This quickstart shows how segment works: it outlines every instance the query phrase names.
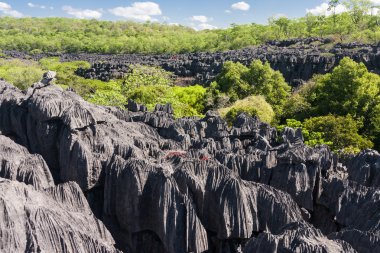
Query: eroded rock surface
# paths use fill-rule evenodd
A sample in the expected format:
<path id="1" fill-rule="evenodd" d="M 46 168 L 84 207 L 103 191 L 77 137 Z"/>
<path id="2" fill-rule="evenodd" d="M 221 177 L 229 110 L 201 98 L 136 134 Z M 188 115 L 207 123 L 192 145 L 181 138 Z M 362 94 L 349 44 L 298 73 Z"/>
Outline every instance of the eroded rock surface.
<path id="1" fill-rule="evenodd" d="M 129 101 L 129 111 L 89 104 L 74 93 L 49 84 L 38 83 L 24 93 L 4 82 L 0 82 L 0 129 L 1 133 L 0 158 L 5 159 L 13 153 L 40 159 L 26 169 L 9 158 L 5 168 L 12 172 L 0 176 L 24 183 L 19 183 L 3 180 L 2 186 L 9 189 L 9 197 L 17 193 L 13 188 L 21 188 L 30 195 L 54 205 L 54 210 L 62 209 L 67 220 L 81 224 L 87 222 L 85 229 L 87 237 L 77 235 L 101 253 L 111 251 L 114 239 L 118 248 L 124 252 L 158 252 L 163 253 L 192 252 L 216 252 L 221 253 L 246 252 L 371 252 L 379 248 L 380 212 L 380 191 L 377 184 L 377 152 L 368 150 L 355 157 L 345 158 L 343 163 L 325 145 L 313 148 L 304 145 L 301 131 L 287 128 L 281 134 L 267 124 L 243 114 L 238 116 L 233 126 L 229 127 L 215 112 L 208 112 L 203 119 L 195 118 L 174 119 L 170 105 L 158 105 L 154 112 L 148 112 L 144 106 Z M 7 174 L 16 175 L 20 170 L 35 174 L 39 184 Z M 15 200 L 6 199 L 8 205 L 28 204 L 20 193 Z M 71 227 L 59 222 L 60 229 L 77 233 L 76 226 Z M 73 194 L 68 197 L 58 193 L 68 187 Z M 24 236 L 35 236 L 28 230 L 20 230 Z M 6 240 L 5 246 L 12 250 L 12 240 Z M 55 245 L 57 238 L 53 236 L 49 245 Z M 53 187 L 49 169 L 57 185 Z M 64 244 L 71 241 L 70 237 L 63 237 Z M 362 178 L 357 170 L 367 172 Z M 24 213 L 22 206 L 14 212 Z M 105 224 L 104 228 L 92 213 Z"/>
<path id="2" fill-rule="evenodd" d="M 337 252 L 346 253 L 356 253 L 356 251 L 345 241 L 335 239 L 333 240 L 328 240 L 322 233 L 322 232 L 310 225 L 305 223 L 292 223 L 282 228 L 277 234 L 265 233 L 260 234 L 258 237 L 250 240 L 245 248 L 244 253 L 267 252 L 314 252 L 339 253 Z"/>
<path id="3" fill-rule="evenodd" d="M 54 186 L 54 182 L 49 169 L 45 161 L 40 155 L 36 154 L 30 154 L 26 148 L 17 144 L 9 138 L 2 135 L 0 135 L 0 177 L 3 178 L 21 182 L 31 185 L 38 189 L 44 189 Z"/>
<path id="4" fill-rule="evenodd" d="M 67 183 L 53 187 L 38 191 L 32 187 L 19 182 L 0 179 L 0 252 L 96 252 L 103 253 L 120 252 L 114 248 L 114 240 L 101 221 L 97 220 L 92 213 L 81 190 L 76 183 Z"/>
<path id="5" fill-rule="evenodd" d="M 335 43 L 328 39 L 318 38 L 305 38 L 303 39 L 293 39 L 282 41 L 271 41 L 263 45 L 243 49 L 212 53 L 208 52 L 190 53 L 191 54 L 159 55 L 123 54 L 113 55 L 107 54 L 103 55 L 99 54 L 42 54 L 29 56 L 19 52 L 9 51 L 4 51 L 4 53 L 12 57 L 21 58 L 33 58 L 37 60 L 43 57 L 56 56 L 60 57 L 62 61 L 67 61 L 84 60 L 89 62 L 93 65 L 88 69 L 78 69 L 77 74 L 86 78 L 97 79 L 104 81 L 108 81 L 113 78 L 121 78 L 130 71 L 129 65 L 134 64 L 139 64 L 153 66 L 159 66 L 168 71 L 172 72 L 180 78 L 176 81 L 182 85 L 187 85 L 192 83 L 203 84 L 208 84 L 219 74 L 225 61 L 230 61 L 239 62 L 245 65 L 249 65 L 253 60 L 257 59 L 269 62 L 272 68 L 281 72 L 285 78 L 287 82 L 294 86 L 298 85 L 305 81 L 309 80 L 314 74 L 324 74 L 331 71 L 339 62 L 343 57 L 349 57 L 359 62 L 363 62 L 369 70 L 380 73 L 380 54 L 379 45 L 374 45 L 354 43 L 345 44 Z"/>

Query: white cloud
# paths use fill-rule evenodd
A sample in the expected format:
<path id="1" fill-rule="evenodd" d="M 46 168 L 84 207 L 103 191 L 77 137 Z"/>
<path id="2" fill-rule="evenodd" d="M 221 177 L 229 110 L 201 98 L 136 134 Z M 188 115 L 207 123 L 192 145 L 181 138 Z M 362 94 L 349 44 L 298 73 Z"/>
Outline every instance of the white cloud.
<path id="1" fill-rule="evenodd" d="M 14 17 L 18 18 L 23 16 L 24 15 L 20 12 L 12 9 L 11 5 L 8 4 L 4 2 L 0 2 L 0 12 L 4 14 L 5 15 Z"/>
<path id="2" fill-rule="evenodd" d="M 52 10 L 53 9 L 55 8 L 51 6 L 48 7 L 44 5 L 32 4 L 34 3 L 29 2 L 27 5 L 31 8 L 37 8 L 44 9 L 48 8 Z"/>
<path id="3" fill-rule="evenodd" d="M 158 16 L 162 15 L 162 12 L 159 5 L 157 3 L 151 2 L 136 2 L 131 5 L 132 6 L 124 7 L 118 7 L 111 9 L 109 9 L 109 12 L 116 16 L 124 17 L 124 18 L 137 20 L 142 21 L 151 21 L 156 20 L 151 16 Z"/>
<path id="4" fill-rule="evenodd" d="M 306 12 L 317 16 L 322 15 L 328 16 L 333 14 L 334 13 L 333 9 L 330 9 L 329 11 L 329 4 L 327 3 L 322 3 L 322 4 L 312 9 L 306 9 Z M 343 4 L 338 4 L 335 9 L 335 13 L 338 14 L 345 12 L 349 11 L 348 10 Z"/>
<path id="5" fill-rule="evenodd" d="M 217 27 L 213 25 L 212 25 L 208 23 L 214 19 L 212 18 L 210 18 L 203 15 L 199 15 L 197 16 L 193 16 L 189 19 L 194 22 L 189 23 L 191 27 L 196 30 L 208 30 L 217 29 Z"/>
<path id="6" fill-rule="evenodd" d="M 68 14 L 80 19 L 98 19 L 102 17 L 102 11 L 100 10 L 82 9 L 76 9 L 70 6 L 63 6 L 62 9 L 64 11 Z"/>
<path id="7" fill-rule="evenodd" d="M 234 10 L 248 11 L 250 9 L 250 5 L 247 3 L 243 1 L 242 2 L 238 2 L 231 5 L 231 8 Z"/>
<path id="8" fill-rule="evenodd" d="M 197 29 L 200 30 L 210 30 L 217 29 L 217 27 L 210 24 L 204 23 L 202 23 L 198 25 Z"/>
<path id="9" fill-rule="evenodd" d="M 231 10 L 225 10 L 225 13 L 229 13 L 227 14 L 231 13 Z"/>
<path id="10" fill-rule="evenodd" d="M 190 19 L 193 21 L 202 23 L 206 23 L 210 21 L 211 19 L 205 16 L 201 15 L 197 16 L 192 16 Z"/>
<path id="11" fill-rule="evenodd" d="M 273 18 L 277 19 L 282 18 L 288 18 L 286 14 L 280 13 L 276 13 L 278 14 L 273 15 Z"/>

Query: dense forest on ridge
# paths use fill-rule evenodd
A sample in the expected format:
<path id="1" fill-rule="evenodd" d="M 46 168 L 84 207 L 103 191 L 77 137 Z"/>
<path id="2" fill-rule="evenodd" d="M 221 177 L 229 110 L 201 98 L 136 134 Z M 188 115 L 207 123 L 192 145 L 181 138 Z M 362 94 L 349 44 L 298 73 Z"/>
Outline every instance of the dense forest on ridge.
<path id="1" fill-rule="evenodd" d="M 33 53 L 50 52 L 69 52 L 108 53 L 112 54 L 123 53 L 142 53 L 146 54 L 179 53 L 205 51 L 220 51 L 238 49 L 249 46 L 256 45 L 272 40 L 281 40 L 291 38 L 316 37 L 329 37 L 338 42 L 348 42 L 353 41 L 365 43 L 378 43 L 380 39 L 380 18 L 375 11 L 374 7 L 367 1 L 348 1 L 348 7 L 350 11 L 328 16 L 316 16 L 309 13 L 304 18 L 290 19 L 286 17 L 270 18 L 268 24 L 253 24 L 240 25 L 232 24 L 228 29 L 221 29 L 197 31 L 191 28 L 179 25 L 154 23 L 139 23 L 131 21 L 112 21 L 83 20 L 63 18 L 18 18 L 4 17 L 0 18 L 0 50 L 15 50 Z M 334 8 L 333 0 L 330 8 Z"/>

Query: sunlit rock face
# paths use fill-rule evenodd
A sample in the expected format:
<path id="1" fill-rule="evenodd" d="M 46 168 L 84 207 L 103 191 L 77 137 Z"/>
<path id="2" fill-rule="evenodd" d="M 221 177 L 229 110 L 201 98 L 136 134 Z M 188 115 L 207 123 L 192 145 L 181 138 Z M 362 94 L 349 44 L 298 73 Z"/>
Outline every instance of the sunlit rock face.
<path id="1" fill-rule="evenodd" d="M 158 105 L 154 112 L 148 112 L 145 107 L 130 101 L 129 111 L 89 104 L 74 93 L 46 83 L 38 83 L 23 93 L 11 85 L 0 81 L 0 216 L 0 252 L 110 252 L 158 252 L 162 253 L 195 252 L 375 252 L 379 249 L 380 197 L 377 181 L 378 154 L 372 150 L 364 151 L 355 157 L 349 157 L 342 161 L 325 146 L 312 148 L 304 145 L 301 131 L 287 128 L 281 134 L 267 124 L 243 114 L 239 115 L 231 128 L 214 112 L 209 111 L 203 119 L 193 118 L 174 119 L 171 105 Z"/>

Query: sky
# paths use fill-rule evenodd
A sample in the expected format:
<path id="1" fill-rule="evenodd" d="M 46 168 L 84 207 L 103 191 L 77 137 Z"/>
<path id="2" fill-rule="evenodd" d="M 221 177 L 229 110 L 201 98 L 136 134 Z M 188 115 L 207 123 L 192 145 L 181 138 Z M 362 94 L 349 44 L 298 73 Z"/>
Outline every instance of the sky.
<path id="1" fill-rule="evenodd" d="M 141 0 L 136 1 L 120 0 L 68 0 L 64 1 L 50 0 L 0 0 L 0 16 L 27 17 L 66 17 L 88 19 L 111 20 L 132 20 L 142 22 L 148 21 L 172 24 L 179 24 L 191 27 L 198 30 L 206 29 L 223 28 L 229 27 L 232 24 L 246 24 L 253 23 L 266 24 L 269 17 L 278 17 L 285 16 L 289 18 L 295 18 L 304 16 L 308 12 L 317 15 L 330 15 L 332 11 L 328 11 L 328 7 L 327 0 L 247 0 L 243 1 L 237 0 L 156 0 L 147 1 Z M 346 9 L 343 5 L 339 5 L 336 10 L 343 13 Z M 380 4 L 380 0 L 371 0 L 376 4 Z"/>

